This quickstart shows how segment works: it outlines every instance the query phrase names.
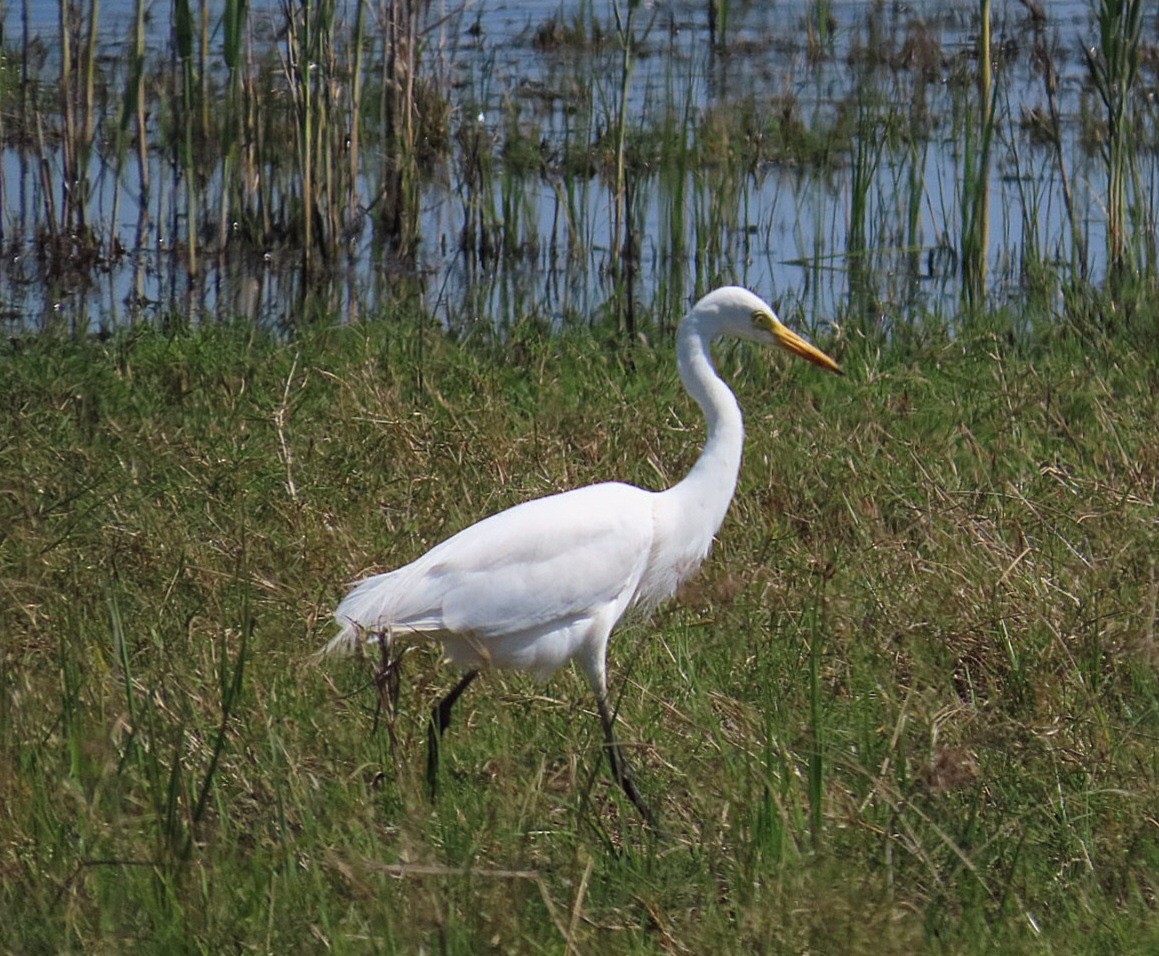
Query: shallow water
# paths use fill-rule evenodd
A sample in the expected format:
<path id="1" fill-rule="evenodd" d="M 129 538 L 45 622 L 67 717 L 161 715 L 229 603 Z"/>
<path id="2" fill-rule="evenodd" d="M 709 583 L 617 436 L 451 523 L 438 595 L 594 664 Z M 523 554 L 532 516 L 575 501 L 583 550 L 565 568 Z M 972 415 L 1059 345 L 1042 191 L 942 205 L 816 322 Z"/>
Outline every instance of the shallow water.
<path id="1" fill-rule="evenodd" d="M 884 147 L 883 127 L 874 120 L 864 129 L 861 173 L 868 178 L 860 236 L 850 233 L 856 163 L 846 154 L 821 165 L 769 160 L 736 175 L 707 162 L 674 175 L 661 169 L 635 177 L 636 255 L 630 275 L 624 272 L 612 177 L 529 171 L 505 176 L 497 163 L 487 187 L 470 193 L 454 156 L 423 178 L 416 257 L 399 259 L 376 241 L 370 216 L 359 216 L 339 260 L 307 283 L 300 253 L 292 244 L 208 253 L 190 276 L 183 233 L 180 174 L 155 150 L 150 206 L 140 208 L 140 169 L 96 158 L 86 217 L 101 241 L 94 261 L 74 270 L 50 266 L 38 242 L 49 206 L 62 178 L 59 143 L 38 149 L 5 139 L 1 147 L 0 319 L 10 333 L 52 326 L 87 332 L 181 314 L 199 322 L 240 315 L 262 323 L 293 325 L 312 309 L 335 310 L 350 318 L 377 313 L 403 291 L 421 296 L 436 319 L 455 329 L 506 327 L 529 316 L 550 324 L 601 317 L 629 291 L 635 300 L 673 317 L 698 291 L 727 281 L 748 285 L 798 322 L 898 322 L 931 310 L 953 315 L 960 299 L 962 140 L 959 115 L 973 69 L 975 3 L 945 2 L 907 4 L 828 3 L 831 39 L 810 44 L 810 2 L 731 3 L 726 48 L 710 50 L 705 2 L 642 3 L 636 14 L 627 114 L 638 129 L 653 129 L 668 112 L 694 117 L 750 99 L 762 110 L 791 109 L 806 129 L 826 129 L 858 102 L 859 84 L 871 84 L 864 101 L 904 103 L 918 91 L 929 116 L 928 137 L 918 148 Z M 1080 257 L 1064 206 L 1059 162 L 1054 150 L 1032 140 L 1020 119 L 1045 106 L 1044 84 L 1032 55 L 1037 29 L 1022 3 L 994 4 L 997 111 L 1012 119 L 996 132 L 991 163 L 989 286 L 995 302 L 1016 301 L 1025 294 L 1030 256 L 1053 267 L 1047 298 L 1081 265 L 1096 282 L 1104 271 L 1104 173 L 1094 153 L 1082 147 L 1082 112 L 1091 108 L 1080 47 L 1095 35 L 1086 3 L 1051 3 L 1044 36 L 1059 70 L 1064 162 L 1085 254 Z M 480 1 L 464 5 L 431 4 L 421 68 L 451 98 L 453 127 L 473 123 L 498 152 L 513 119 L 549 153 L 600 131 L 575 127 L 574 96 L 590 97 L 592 116 L 614 116 L 621 91 L 622 54 L 617 43 L 577 51 L 537 49 L 536 32 L 553 15 L 566 25 L 580 15 L 615 33 L 611 3 Z M 129 0 L 106 0 L 100 5 L 101 67 L 111 79 L 97 137 L 111 135 L 134 11 Z M 43 41 L 39 75 L 50 84 L 59 70 L 59 23 L 54 5 L 24 3 L 5 8 L 5 46 L 20 49 L 26 33 Z M 506 254 L 482 257 L 461 242 L 469 209 L 484 209 L 502 235 Z M 152 63 L 171 59 L 170 4 L 153 4 L 146 27 Z M 277 46 L 280 4 L 252 4 L 250 42 Z M 1157 169 L 1154 151 L 1140 155 L 1142 187 L 1154 198 Z M 855 67 L 868 50 L 894 59 L 868 71 Z M 369 171 L 358 183 L 364 203 L 377 189 Z M 932 59 L 923 82 L 916 80 L 921 49 Z M 1144 118 L 1154 129 L 1154 96 Z M 353 3 L 338 6 L 348 22 Z"/>

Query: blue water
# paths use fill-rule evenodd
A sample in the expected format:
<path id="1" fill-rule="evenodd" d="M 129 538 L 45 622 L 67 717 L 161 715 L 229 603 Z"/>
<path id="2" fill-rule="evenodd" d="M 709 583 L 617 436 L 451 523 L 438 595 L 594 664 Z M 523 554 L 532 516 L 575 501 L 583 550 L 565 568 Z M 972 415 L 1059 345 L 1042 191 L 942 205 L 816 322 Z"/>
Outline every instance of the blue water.
<path id="1" fill-rule="evenodd" d="M 502 206 L 504 183 L 495 181 L 496 210 L 522 253 L 486 267 L 458 250 L 464 215 L 463 186 L 452 163 L 424 184 L 417 270 L 401 270 L 372 250 L 370 226 L 352 235 L 349 262 L 313 293 L 351 319 L 374 314 L 404 286 L 418 289 L 432 313 L 450 328 L 504 327 L 532 315 L 552 324 L 597 317 L 614 294 L 613 191 L 606 177 L 522 177 L 510 202 Z M 88 219 L 125 248 L 84 275 L 48 284 L 30 236 L 46 203 L 35 148 L 5 141 L 0 147 L 0 319 L 10 331 L 60 326 L 85 332 L 179 313 L 201 322 L 239 314 L 267 324 L 297 322 L 306 292 L 297 255 L 272 249 L 262 254 L 207 259 L 197 278 L 184 270 L 180 216 L 172 209 L 152 208 L 144 231 L 134 186 L 103 170 L 95 178 Z M 767 162 L 729 189 L 698 172 L 685 181 L 684 252 L 677 262 L 669 255 L 673 197 L 655 178 L 639 182 L 639 260 L 632 287 L 636 300 L 672 316 L 699 290 L 728 281 L 749 285 L 804 325 L 852 320 L 849 218 L 853 203 L 853 170 L 845 158 L 826 170 Z M 701 113 L 749 92 L 773 110 L 788 102 L 807 125 L 830 123 L 857 83 L 848 61 L 873 42 L 867 26 L 871 3 L 828 3 L 836 31 L 821 63 L 810 60 L 805 19 L 815 2 L 731 3 L 727 54 L 710 53 L 704 1 L 641 4 L 635 16 L 640 44 L 632 65 L 628 113 L 642 124 L 670 107 Z M 879 20 L 895 34 L 932 37 L 940 53 L 926 96 L 935 122 L 930 140 L 916 155 L 884 148 L 872 156 L 866 222 L 870 291 L 856 299 L 856 320 L 892 324 L 928 310 L 954 312 L 961 292 L 956 268 L 962 159 L 950 87 L 957 72 L 970 73 L 976 3 L 877 4 Z M 556 0 L 545 2 L 476 2 L 431 4 L 422 70 L 452 96 L 455 123 L 474 121 L 498 144 L 513 108 L 552 145 L 570 135 L 567 78 L 579 75 L 610 114 L 619 95 L 621 60 L 614 43 L 582 64 L 535 49 L 535 29 L 556 13 L 568 24 L 579 11 L 613 30 L 612 4 Z M 1017 130 L 1004 130 L 992 146 L 990 284 L 994 301 L 1017 303 L 1025 293 L 1028 248 L 1066 274 L 1077 257 L 1055 154 Z M 1080 50 L 1094 35 L 1086 3 L 1050 3 L 1048 32 L 1060 72 L 1065 158 L 1089 273 L 1097 281 L 1103 270 L 1104 224 L 1102 171 L 1093 153 L 1080 147 L 1080 113 L 1091 105 Z M 1030 54 L 1035 35 L 1024 6 L 994 3 L 995 48 L 1000 54 L 1000 108 L 1017 116 L 1044 107 L 1043 83 Z M 52 82 L 60 50 L 57 5 L 10 2 L 3 10 L 4 44 L 19 49 L 26 33 L 39 40 L 41 76 Z M 100 5 L 101 49 L 110 64 L 124 57 L 132 27 L 133 3 L 107 0 Z M 149 55 L 159 64 L 170 58 L 171 5 L 148 4 Z M 273 42 L 280 4 L 252 4 L 252 42 Z M 905 97 L 913 84 L 911 67 L 881 81 L 886 92 Z M 911 228 L 898 197 L 917 188 L 916 229 Z M 1144 189 L 1155 195 L 1156 157 L 1147 155 L 1141 168 Z M 50 146 L 51 182 L 59 182 L 60 157 Z M 174 173 L 160 166 L 150 172 L 160 181 Z M 349 0 L 338 11 L 351 20 Z"/>

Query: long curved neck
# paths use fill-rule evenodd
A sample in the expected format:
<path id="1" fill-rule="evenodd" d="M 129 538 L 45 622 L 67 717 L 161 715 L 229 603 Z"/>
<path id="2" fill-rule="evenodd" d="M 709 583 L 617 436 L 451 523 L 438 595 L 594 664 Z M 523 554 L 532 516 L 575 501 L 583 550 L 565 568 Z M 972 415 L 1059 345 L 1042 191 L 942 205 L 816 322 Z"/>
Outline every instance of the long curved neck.
<path id="1" fill-rule="evenodd" d="M 738 404 L 731 390 L 718 376 L 712 363 L 710 349 L 713 333 L 710 322 L 704 323 L 691 316 L 680 325 L 677 342 L 679 373 L 684 386 L 703 411 L 707 425 L 707 439 L 699 458 L 687 476 L 668 492 L 689 522 L 695 516 L 695 526 L 704 529 L 710 541 L 722 523 L 736 486 L 743 448 L 743 420 Z"/>

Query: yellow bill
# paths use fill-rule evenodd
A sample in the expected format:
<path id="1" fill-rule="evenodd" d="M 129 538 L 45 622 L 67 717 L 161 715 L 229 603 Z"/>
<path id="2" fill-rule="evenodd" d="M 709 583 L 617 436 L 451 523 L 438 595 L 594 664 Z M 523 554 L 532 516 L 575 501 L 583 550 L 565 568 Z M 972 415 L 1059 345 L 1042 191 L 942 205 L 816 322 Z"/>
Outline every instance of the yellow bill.
<path id="1" fill-rule="evenodd" d="M 843 371 L 835 361 L 823 352 L 785 326 L 775 316 L 761 315 L 762 324 L 772 333 L 778 345 L 790 352 L 812 363 L 836 374 L 843 375 Z"/>

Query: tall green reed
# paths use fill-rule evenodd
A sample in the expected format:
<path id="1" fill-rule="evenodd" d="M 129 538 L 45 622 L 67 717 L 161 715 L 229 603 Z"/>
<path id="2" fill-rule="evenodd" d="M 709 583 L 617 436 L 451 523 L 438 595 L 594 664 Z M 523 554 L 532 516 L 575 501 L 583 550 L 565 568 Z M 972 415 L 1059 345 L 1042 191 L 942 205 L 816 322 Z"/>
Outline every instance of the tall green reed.
<path id="1" fill-rule="evenodd" d="M 858 86 L 857 103 L 857 132 L 853 140 L 852 149 L 849 217 L 846 232 L 846 260 L 850 311 L 856 321 L 865 329 L 874 321 L 877 295 L 875 287 L 876 275 L 874 247 L 877 243 L 871 236 L 872 191 L 879 175 L 886 143 L 879 95 L 874 88 L 869 74 L 866 70 Z"/>
<path id="2" fill-rule="evenodd" d="M 218 225 L 218 248 L 223 249 L 228 241 L 230 225 L 236 206 L 241 206 L 237 213 L 243 214 L 244 208 L 238 182 L 243 149 L 250 138 L 250 125 L 248 121 L 245 82 L 244 42 L 248 7 L 247 0 L 227 0 L 222 17 L 222 57 L 226 70 L 225 97 L 220 136 L 222 155 L 222 185 L 219 198 Z"/>
<path id="3" fill-rule="evenodd" d="M 297 116 L 296 141 L 296 156 L 301 179 L 297 223 L 301 230 L 303 266 L 307 274 L 313 272 L 317 254 L 315 243 L 320 222 L 317 218 L 319 177 L 319 128 L 325 129 L 326 120 L 322 112 L 325 106 L 325 72 L 333 22 L 333 3 L 328 0 L 317 2 L 306 1 L 300 8 L 286 6 L 287 34 L 287 76 Z"/>
<path id="4" fill-rule="evenodd" d="M 198 196 L 195 154 L 195 126 L 197 122 L 196 101 L 198 86 L 194 53 L 194 19 L 189 0 L 174 0 L 174 52 L 179 62 L 181 78 L 181 95 L 179 116 L 180 136 L 179 154 L 185 189 L 186 241 L 187 268 L 191 277 L 198 274 Z"/>
<path id="5" fill-rule="evenodd" d="M 1033 57 L 1042 77 L 1050 121 L 1049 132 L 1061 189 L 1065 212 L 1072 242 L 1071 249 L 1071 272 L 1078 280 L 1086 281 L 1089 265 L 1086 238 L 1077 210 L 1072 183 L 1063 143 L 1063 130 L 1058 101 L 1059 77 L 1054 57 L 1044 35 L 1043 27 L 1040 23 L 1036 28 L 1036 42 Z"/>
<path id="6" fill-rule="evenodd" d="M 352 33 L 346 32 L 334 0 L 312 0 L 283 8 L 287 29 L 283 72 L 293 105 L 296 179 L 281 181 L 290 202 L 292 230 L 301 238 L 303 262 L 307 274 L 315 273 L 320 265 L 333 265 L 344 250 L 347 237 L 358 230 L 366 205 L 363 194 L 364 89 L 367 51 L 366 10 L 364 1 L 356 6 Z M 395 8 L 408 4 L 389 3 L 380 11 L 385 32 L 381 104 L 388 129 L 394 130 L 396 78 L 387 74 Z M 390 219 L 399 209 L 399 182 L 384 178 L 377 201 L 380 217 Z M 386 147 L 384 164 L 398 166 L 396 151 Z M 402 228 L 396 221 L 391 228 L 391 236 L 397 238 Z M 264 159 L 264 164 L 277 162 L 273 155 Z"/>
<path id="7" fill-rule="evenodd" d="M 1053 282 L 1054 274 L 1046 259 L 1040 233 L 1040 223 L 1044 217 L 1042 195 L 1044 190 L 1039 181 L 1026 170 L 1027 164 L 1017 141 L 1012 138 L 1006 145 L 1010 163 L 1013 169 L 1015 188 L 1019 197 L 1021 220 L 1018 224 L 1019 275 L 1024 285 L 1040 304 L 1046 305 L 1046 296 Z"/>
<path id="8" fill-rule="evenodd" d="M 979 0 L 979 30 L 977 42 L 977 96 L 976 119 L 965 126 L 965 149 L 961 187 L 962 232 L 961 247 L 962 291 L 965 303 L 971 308 L 980 308 L 985 300 L 990 237 L 991 152 L 996 120 L 991 41 L 991 0 Z"/>
<path id="9" fill-rule="evenodd" d="M 636 41 L 634 26 L 635 14 L 639 6 L 639 0 L 627 0 L 626 15 L 618 2 L 613 5 L 621 51 L 619 94 L 616 113 L 613 118 L 615 133 L 615 157 L 611 233 L 613 248 L 610 262 L 617 307 L 622 325 L 630 340 L 634 339 L 636 331 L 635 310 L 635 281 L 638 256 L 637 239 L 634 232 L 631 205 L 631 191 L 634 184 L 629 182 L 629 172 L 626 161 L 629 101 L 633 68 L 633 47 Z"/>
<path id="10" fill-rule="evenodd" d="M 686 302 L 686 263 L 688 251 L 688 217 L 689 191 L 692 172 L 692 158 L 690 146 L 690 126 L 694 106 L 690 89 L 685 93 L 682 110 L 667 109 L 661 130 L 660 147 L 663 158 L 656 176 L 656 196 L 659 207 L 660 226 L 657 236 L 662 273 L 658 278 L 656 298 L 661 325 L 681 314 Z M 677 102 L 671 92 L 668 98 L 670 103 Z"/>
<path id="11" fill-rule="evenodd" d="M 707 20 L 710 48 L 715 51 L 719 50 L 723 51 L 727 44 L 729 20 L 729 0 L 707 0 Z"/>
<path id="12" fill-rule="evenodd" d="M 99 240 L 90 221 L 89 204 L 93 191 L 92 164 L 98 115 L 97 72 L 100 0 L 92 0 L 87 6 L 63 2 L 58 6 L 59 62 L 56 90 L 52 100 L 59 111 L 45 110 L 28 67 L 32 51 L 25 8 L 21 106 L 21 123 L 27 128 L 34 125 L 44 209 L 41 236 L 48 239 L 48 273 L 53 280 L 65 271 L 75 271 L 85 263 L 95 262 Z M 46 135 L 45 125 L 58 116 L 60 126 Z M 60 179 L 53 181 L 54 155 L 59 156 Z"/>
<path id="13" fill-rule="evenodd" d="M 806 14 L 807 46 L 809 59 L 814 62 L 824 59 L 832 50 L 836 23 L 831 0 L 814 0 Z"/>
<path id="14" fill-rule="evenodd" d="M 7 209 L 6 192 L 6 177 L 0 176 L 0 209 Z M 7 132 L 4 114 L 4 110 L 0 108 L 0 143 L 7 142 Z M 6 240 L 4 217 L 0 215 L 0 244 Z M 6 93 L 3 72 L 0 72 L 0 96 Z M 0 48 L 0 71 L 4 71 L 5 65 L 4 61 L 5 55 Z"/>
<path id="15" fill-rule="evenodd" d="M 362 118 L 366 41 L 366 0 L 358 0 L 356 8 L 352 42 L 353 53 L 352 72 L 350 78 L 349 163 L 348 180 L 356 187 L 348 191 L 347 223 L 352 226 L 359 218 L 361 214 L 358 191 L 356 185 L 361 177 Z"/>
<path id="16" fill-rule="evenodd" d="M 1108 273 L 1113 276 L 1137 268 L 1138 250 L 1132 249 L 1128 241 L 1130 220 L 1128 195 L 1132 182 L 1136 180 L 1136 156 L 1133 96 L 1139 70 L 1144 4 L 1141 0 L 1100 0 L 1097 8 L 1098 42 L 1096 46 L 1083 48 L 1090 78 L 1105 110 L 1106 133 L 1100 145 L 1107 183 L 1106 207 Z"/>
<path id="17" fill-rule="evenodd" d="M 509 261 L 524 257 L 535 258 L 539 237 L 535 216 L 534 199 L 527 187 L 529 174 L 542 167 L 539 130 L 534 124 L 524 128 L 524 120 L 515 102 L 511 100 L 505 112 L 501 170 L 498 183 L 503 257 Z"/>
<path id="18" fill-rule="evenodd" d="M 464 255 L 469 270 L 492 260 L 498 250 L 500 225 L 494 190 L 496 178 L 496 144 L 486 122 L 486 114 L 482 104 L 486 102 L 486 87 L 480 91 L 478 102 L 470 100 L 460 112 L 460 120 L 455 132 L 456 155 L 458 164 L 458 175 L 462 188 L 463 221 L 459 237 L 459 249 Z"/>
<path id="19" fill-rule="evenodd" d="M 139 217 L 146 217 L 148 213 L 148 198 L 150 178 L 148 160 L 149 151 L 146 118 L 145 68 L 146 63 L 145 0 L 135 0 L 133 25 L 127 52 L 127 73 L 116 126 L 114 160 L 117 173 L 112 222 L 119 222 L 119 213 L 124 177 L 121 173 L 125 169 L 131 129 L 136 125 L 137 165 L 136 176 L 138 188 L 137 199 Z M 139 218 L 138 245 L 145 245 L 143 221 Z"/>
<path id="20" fill-rule="evenodd" d="M 390 242 L 404 259 L 412 259 L 417 247 L 420 178 L 417 153 L 419 117 L 416 101 L 419 90 L 419 16 L 423 0 L 384 0 L 378 16 L 383 39 L 380 97 L 380 111 L 387 133 L 380 169 L 381 183 L 379 219 Z"/>
<path id="21" fill-rule="evenodd" d="M 61 226 L 79 236 L 88 231 L 88 201 L 92 186 L 89 173 L 96 117 L 95 92 L 96 43 L 98 36 L 99 0 L 93 0 L 87 11 L 87 30 L 85 13 L 69 3 L 61 3 L 59 9 L 61 45 L 60 86 L 63 110 L 62 167 L 61 185 L 62 191 Z"/>
<path id="22" fill-rule="evenodd" d="M 909 145 L 906 197 L 905 237 L 907 281 L 915 288 L 922 271 L 922 250 L 924 243 L 923 226 L 921 214 L 923 201 L 926 193 L 926 174 L 929 150 L 929 140 L 911 134 Z"/>

